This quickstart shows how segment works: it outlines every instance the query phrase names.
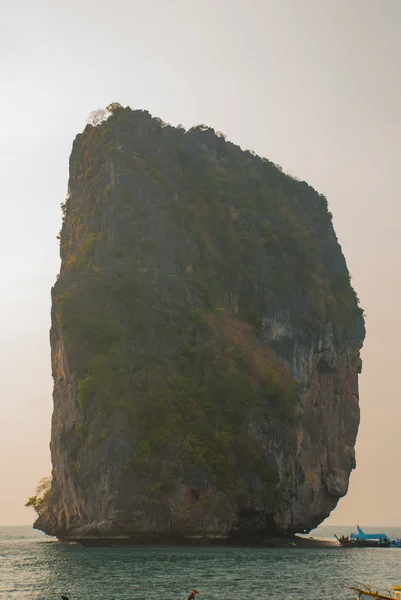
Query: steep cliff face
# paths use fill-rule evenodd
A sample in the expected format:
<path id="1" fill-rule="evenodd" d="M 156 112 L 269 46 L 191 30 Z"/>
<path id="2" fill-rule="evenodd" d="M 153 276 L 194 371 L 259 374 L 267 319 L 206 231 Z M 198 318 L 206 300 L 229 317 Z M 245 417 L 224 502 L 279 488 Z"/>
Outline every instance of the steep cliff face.
<path id="1" fill-rule="evenodd" d="M 347 490 L 350 472 L 355 466 L 354 446 L 359 422 L 358 390 L 359 352 L 364 336 L 364 322 L 324 198 L 304 182 L 295 181 L 273 164 L 238 148 L 204 125 L 188 130 L 170 127 L 146 113 L 114 106 L 110 118 L 96 127 L 89 126 L 75 140 L 70 161 L 69 195 L 63 209 L 60 275 L 53 288 L 51 341 L 54 396 L 51 448 L 53 465 L 52 495 L 49 510 L 39 518 L 35 526 L 63 538 L 105 538 L 162 536 L 173 539 L 288 533 L 311 529 L 327 516 Z"/>

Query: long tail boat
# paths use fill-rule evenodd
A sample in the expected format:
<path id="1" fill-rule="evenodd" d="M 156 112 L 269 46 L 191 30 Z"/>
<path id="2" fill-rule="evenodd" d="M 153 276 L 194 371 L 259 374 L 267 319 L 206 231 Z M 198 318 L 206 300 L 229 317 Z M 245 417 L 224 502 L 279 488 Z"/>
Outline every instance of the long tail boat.
<path id="1" fill-rule="evenodd" d="M 393 546 L 394 547 L 401 547 L 401 542 L 398 540 L 391 540 L 386 533 L 365 533 L 358 525 L 357 527 L 358 534 L 353 533 L 349 536 L 344 536 L 339 537 L 335 536 L 341 545 L 347 547 L 380 547 L 380 548 Z"/>
<path id="2" fill-rule="evenodd" d="M 376 592 L 369 588 L 367 589 L 363 589 L 355 587 L 350 588 L 358 593 L 357 600 L 401 600 L 401 586 L 393 586 L 392 589 L 395 594 L 390 596 L 388 595 L 382 594 L 376 591 Z"/>

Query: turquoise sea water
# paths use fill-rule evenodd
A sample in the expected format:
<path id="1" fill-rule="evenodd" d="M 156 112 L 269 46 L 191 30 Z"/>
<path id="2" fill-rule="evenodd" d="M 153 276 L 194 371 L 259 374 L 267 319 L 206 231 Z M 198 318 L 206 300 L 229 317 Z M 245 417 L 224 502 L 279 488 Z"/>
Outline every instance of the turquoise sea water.
<path id="1" fill-rule="evenodd" d="M 248 599 L 301 600 L 351 600 L 355 595 L 346 588 L 356 584 L 371 584 L 374 588 L 387 589 L 401 581 L 401 549 L 350 549 L 338 547 L 318 548 L 248 548 L 226 547 L 141 547 L 85 548 L 78 545 L 59 543 L 27 527 L 0 527 L 0 600 L 54 600 L 61 593 L 68 594 L 71 600 L 140 600 L 183 600 L 194 585 L 200 590 L 199 600 L 244 600 Z M 312 533 L 313 537 L 333 539 L 333 533 L 350 533 L 350 528 L 320 527 Z M 401 537 L 401 529 L 379 528 L 365 528 L 369 531 L 380 529 L 395 537 Z"/>

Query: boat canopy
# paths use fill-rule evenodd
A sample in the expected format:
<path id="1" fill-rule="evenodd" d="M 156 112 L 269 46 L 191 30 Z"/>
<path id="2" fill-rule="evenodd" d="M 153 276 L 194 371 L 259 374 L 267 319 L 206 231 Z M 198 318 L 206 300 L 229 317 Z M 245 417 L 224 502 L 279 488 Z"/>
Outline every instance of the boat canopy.
<path id="1" fill-rule="evenodd" d="M 389 539 L 387 534 L 383 533 L 365 533 L 358 525 L 357 527 L 358 533 L 356 534 L 351 534 L 351 539 L 368 540 L 387 540 Z"/>

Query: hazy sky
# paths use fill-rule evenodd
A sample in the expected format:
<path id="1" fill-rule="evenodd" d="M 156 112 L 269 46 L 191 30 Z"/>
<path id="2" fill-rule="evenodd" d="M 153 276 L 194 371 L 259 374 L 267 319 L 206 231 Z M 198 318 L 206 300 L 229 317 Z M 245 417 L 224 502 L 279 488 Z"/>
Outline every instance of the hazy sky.
<path id="1" fill-rule="evenodd" d="M 49 450 L 52 388 L 48 334 L 50 323 L 50 290 L 59 269 L 57 234 L 61 226 L 60 204 L 66 196 L 69 156 L 74 136 L 83 129 L 88 112 L 114 101 L 149 111 L 166 121 L 188 127 L 202 122 L 226 133 L 229 139 L 282 165 L 284 170 L 307 181 L 328 198 L 334 225 L 367 318 L 367 338 L 362 356 L 365 363 L 360 381 L 361 424 L 357 444 L 357 470 L 353 473 L 349 492 L 329 519 L 328 524 L 401 525 L 400 502 L 401 405 L 399 399 L 401 320 L 401 256 L 399 171 L 401 154 L 401 0 L 146 0 L 1 0 L 0 35 L 0 216 L 0 524 L 29 524 L 35 515 L 23 506 L 41 476 L 51 473 Z"/>

